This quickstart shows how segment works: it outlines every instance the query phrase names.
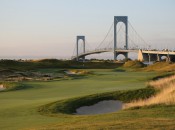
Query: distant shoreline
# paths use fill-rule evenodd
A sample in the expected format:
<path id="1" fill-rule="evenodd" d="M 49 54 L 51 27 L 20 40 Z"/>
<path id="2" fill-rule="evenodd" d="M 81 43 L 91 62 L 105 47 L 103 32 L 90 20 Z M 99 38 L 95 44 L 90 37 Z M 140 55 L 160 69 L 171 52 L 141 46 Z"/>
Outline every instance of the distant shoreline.
<path id="1" fill-rule="evenodd" d="M 35 56 L 37 57 L 33 56 L 26 56 L 22 57 L 18 56 L 20 57 L 16 56 L 15 57 L 9 56 L 1 56 L 0 59 L 9 60 L 21 60 L 19 59 L 24 60 L 31 60 L 44 59 L 57 59 L 66 60 L 70 60 L 70 58 L 68 57 L 62 57 L 56 56 L 58 57 L 54 56 L 56 57 L 52 56 L 37 56 L 39 57 Z"/>

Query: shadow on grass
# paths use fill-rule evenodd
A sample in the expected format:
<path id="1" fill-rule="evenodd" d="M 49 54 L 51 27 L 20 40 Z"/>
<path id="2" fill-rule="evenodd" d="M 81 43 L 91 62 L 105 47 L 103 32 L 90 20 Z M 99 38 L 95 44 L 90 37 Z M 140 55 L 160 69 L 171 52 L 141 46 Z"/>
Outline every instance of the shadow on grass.
<path id="1" fill-rule="evenodd" d="M 169 72 L 171 73 L 165 73 L 157 76 L 151 79 L 152 80 L 158 80 L 162 78 L 169 77 L 175 74 L 174 72 Z"/>
<path id="2" fill-rule="evenodd" d="M 116 68 L 118 69 L 114 69 L 114 72 L 126 72 L 126 70 L 121 68 Z"/>

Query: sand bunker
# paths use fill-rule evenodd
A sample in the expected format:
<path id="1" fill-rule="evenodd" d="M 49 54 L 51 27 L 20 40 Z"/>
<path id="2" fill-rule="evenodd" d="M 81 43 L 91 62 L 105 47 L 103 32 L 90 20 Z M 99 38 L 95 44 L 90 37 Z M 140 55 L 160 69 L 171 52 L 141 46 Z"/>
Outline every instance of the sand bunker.
<path id="1" fill-rule="evenodd" d="M 86 115 L 101 114 L 115 112 L 122 109 L 122 105 L 123 105 L 121 101 L 113 100 L 107 100 L 105 101 L 101 101 L 91 106 L 84 106 L 77 109 L 76 108 L 76 113 L 74 114 L 81 115 Z"/>
<path id="2" fill-rule="evenodd" d="M 78 74 L 76 72 L 70 71 L 65 71 L 66 74 L 73 75 Z"/>
<path id="3" fill-rule="evenodd" d="M 0 91 L 5 90 L 6 89 L 3 84 L 0 84 Z"/>

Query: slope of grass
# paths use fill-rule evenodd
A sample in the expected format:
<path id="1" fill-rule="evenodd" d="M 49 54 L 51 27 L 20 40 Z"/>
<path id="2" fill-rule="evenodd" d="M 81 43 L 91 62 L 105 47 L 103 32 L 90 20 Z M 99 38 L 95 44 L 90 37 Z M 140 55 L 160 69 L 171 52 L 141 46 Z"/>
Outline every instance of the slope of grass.
<path id="1" fill-rule="evenodd" d="M 123 67 L 128 68 L 141 68 L 145 66 L 142 62 L 135 60 L 134 61 L 130 60 L 126 62 L 125 63 L 123 66 Z"/>
<path id="2" fill-rule="evenodd" d="M 38 111 L 43 114 L 50 114 L 52 115 L 61 113 L 66 114 L 72 114 L 76 112 L 76 109 L 82 106 L 87 106 L 92 105 L 98 102 L 105 100 L 119 100 L 125 102 L 129 102 L 135 100 L 142 99 L 146 99 L 155 94 L 156 92 L 154 88 L 148 87 L 147 88 L 127 91 L 117 91 L 105 93 L 96 94 L 83 97 L 73 98 L 65 100 L 62 100 L 55 102 L 39 107 Z"/>
<path id="3" fill-rule="evenodd" d="M 133 109 L 125 110 L 108 114 L 95 115 L 91 116 L 82 116 L 68 115 L 60 114 L 56 117 L 52 117 L 55 118 L 59 118 L 61 117 L 63 121 L 57 121 L 56 123 L 44 124 L 43 125 L 43 126 L 33 128 L 29 128 L 29 129 L 34 130 L 51 130 L 49 129 L 56 130 L 68 129 L 96 130 L 110 129 L 119 130 L 117 129 L 123 130 L 127 129 L 128 130 L 136 130 L 134 129 L 143 130 L 147 130 L 151 129 L 155 130 L 164 129 L 168 130 L 171 129 L 173 130 L 175 128 L 174 123 L 175 125 L 175 106 L 154 106 L 156 107 L 149 108 Z"/>
<path id="4" fill-rule="evenodd" d="M 12 91 L 0 93 L 0 104 L 4 104 L 0 108 L 0 129 L 5 130 L 11 130 L 32 128 L 36 129 L 43 128 L 42 126 L 46 126 L 46 128 L 53 128 L 57 129 L 59 126 L 59 129 L 69 128 L 84 128 L 82 127 L 88 128 L 93 121 L 94 123 L 94 127 L 92 124 L 92 128 L 101 128 L 103 127 L 102 123 L 106 122 L 106 126 L 108 124 L 109 128 L 114 123 L 116 118 L 116 114 L 108 114 L 101 116 L 75 116 L 62 114 L 58 114 L 56 117 L 41 115 L 37 110 L 38 107 L 43 105 L 62 100 L 89 95 L 98 94 L 106 92 L 109 92 L 121 90 L 131 90 L 143 88 L 145 87 L 145 82 L 152 77 L 156 76 L 156 73 L 152 72 L 116 72 L 112 70 L 108 70 L 100 69 L 96 70 L 91 70 L 94 74 L 81 79 L 66 80 L 58 81 L 50 81 L 44 82 L 38 81 L 32 82 L 23 82 L 24 85 L 31 86 L 31 89 L 23 89 L 19 91 Z M 128 117 L 132 116 L 128 112 L 123 116 Z M 82 123 L 82 126 L 78 125 L 78 122 Z M 127 122 L 129 118 L 125 119 L 123 118 Z M 55 69 L 52 71 L 60 71 Z M 126 112 L 125 112 L 118 117 L 120 117 Z M 95 125 L 98 123 L 99 127 Z M 123 120 L 121 118 L 119 122 Z M 46 71 L 51 71 L 50 69 Z"/>
<path id="5" fill-rule="evenodd" d="M 151 81 L 147 84 L 150 86 L 153 86 L 155 90 L 156 89 L 160 91 L 155 95 L 147 99 L 142 99 L 136 100 L 133 102 L 129 103 L 125 105 L 125 108 L 136 107 L 144 106 L 157 105 L 162 104 L 175 105 L 175 75 L 171 76 L 165 78 L 159 79 L 155 81 Z"/>
<path id="6" fill-rule="evenodd" d="M 157 62 L 152 65 L 146 66 L 148 67 L 143 68 L 144 71 L 151 71 L 166 72 L 171 72 L 175 71 L 175 63 L 163 62 Z"/>
<path id="7" fill-rule="evenodd" d="M 169 77 L 150 82 L 148 86 L 154 86 L 154 88 L 148 88 L 136 90 L 128 91 L 120 91 L 109 93 L 98 94 L 84 97 L 65 100 L 48 104 L 44 106 L 40 107 L 40 113 L 60 117 L 60 113 L 70 114 L 75 112 L 75 109 L 81 106 L 90 105 L 102 100 L 114 99 L 121 100 L 127 102 L 134 100 L 141 100 L 137 102 L 134 102 L 136 106 L 140 106 L 150 105 L 145 107 L 134 107 L 134 109 L 129 109 L 110 114 L 97 115 L 93 116 L 83 116 L 81 119 L 80 116 L 65 116 L 74 120 L 73 125 L 67 123 L 57 124 L 47 125 L 43 127 L 39 127 L 39 129 L 45 128 L 58 129 L 58 127 L 61 129 L 132 129 L 175 129 L 174 122 L 175 124 L 175 94 L 174 96 L 175 87 L 174 83 L 175 76 L 171 76 Z M 159 93 L 155 95 L 155 89 L 161 90 Z M 150 95 L 154 95 L 153 97 L 147 99 Z M 168 104 L 170 105 L 163 105 Z"/>

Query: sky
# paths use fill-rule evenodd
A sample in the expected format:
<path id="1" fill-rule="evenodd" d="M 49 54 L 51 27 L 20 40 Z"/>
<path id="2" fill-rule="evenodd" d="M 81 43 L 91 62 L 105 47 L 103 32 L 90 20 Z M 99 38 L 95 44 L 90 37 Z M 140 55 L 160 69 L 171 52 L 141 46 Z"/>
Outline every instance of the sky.
<path id="1" fill-rule="evenodd" d="M 115 16 L 128 16 L 129 22 L 133 25 L 135 29 L 143 38 L 147 42 L 154 48 L 166 48 L 175 49 L 175 0 L 0 0 L 0 58 L 40 58 L 70 58 L 73 54 L 76 42 L 76 35 L 85 35 L 87 40 L 91 47 L 97 47 L 99 43 L 103 40 Z"/>

